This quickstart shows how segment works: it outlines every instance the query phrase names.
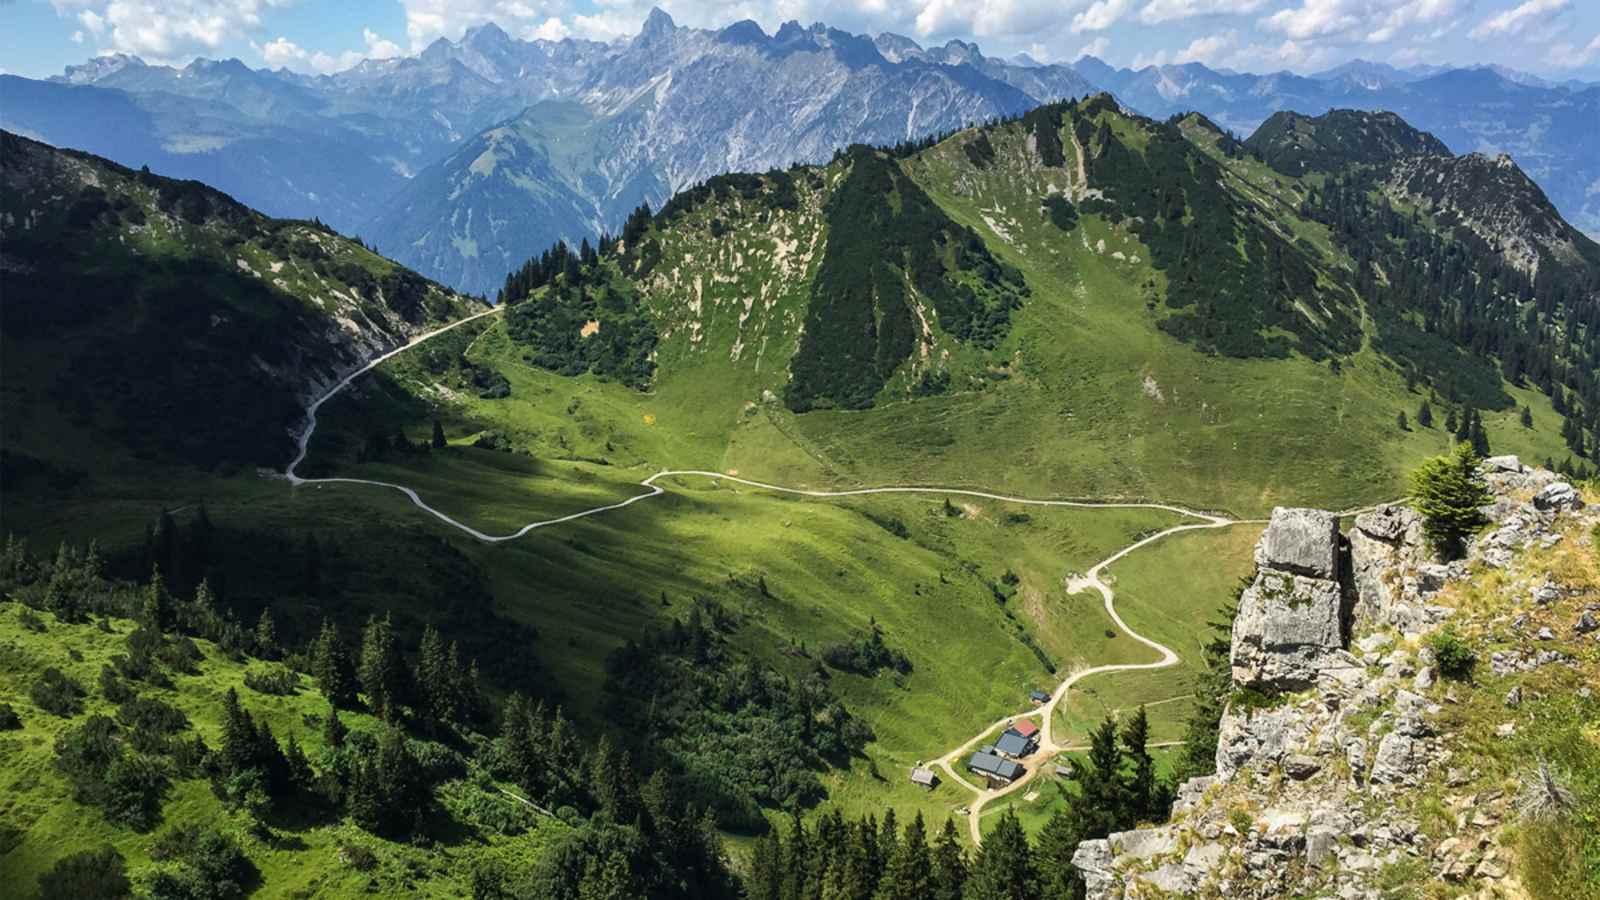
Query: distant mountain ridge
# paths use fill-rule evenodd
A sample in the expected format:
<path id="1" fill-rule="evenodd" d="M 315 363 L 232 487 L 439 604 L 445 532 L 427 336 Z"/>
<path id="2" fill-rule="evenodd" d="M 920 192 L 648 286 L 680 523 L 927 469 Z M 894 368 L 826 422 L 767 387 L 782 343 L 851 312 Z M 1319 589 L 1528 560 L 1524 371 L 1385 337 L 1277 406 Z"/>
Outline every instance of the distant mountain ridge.
<path id="1" fill-rule="evenodd" d="M 1577 227 L 1600 233 L 1600 149 L 1590 137 L 1600 125 L 1600 87 L 1573 82 L 1557 85 L 1506 70 L 1401 68 L 1358 60 L 1314 75 L 1227 73 L 1196 63 L 1126 69 L 1087 56 L 1069 65 L 986 57 L 974 43 L 956 40 L 932 48 L 891 32 L 868 38 L 818 24 L 786 23 L 771 35 L 749 20 L 718 29 L 685 29 L 657 9 L 629 41 L 517 40 L 493 23 L 471 29 L 459 41 L 437 40 L 416 56 L 365 61 L 346 71 L 322 76 L 253 69 L 236 60 L 199 60 L 179 70 L 124 56 L 100 57 L 45 82 L 0 75 L 0 124 L 25 135 L 206 181 L 273 215 L 320 218 L 342 231 L 362 234 L 401 261 L 460 289 L 491 294 L 507 270 L 556 239 L 577 241 L 613 229 L 642 201 L 658 206 L 675 192 L 717 174 L 820 162 L 849 143 L 891 144 L 1025 111 L 1048 101 L 1109 90 L 1128 107 L 1159 118 L 1195 109 L 1232 132 L 1248 133 L 1279 110 L 1316 114 L 1335 108 L 1389 109 L 1442 139 L 1453 152 L 1510 153 Z"/>

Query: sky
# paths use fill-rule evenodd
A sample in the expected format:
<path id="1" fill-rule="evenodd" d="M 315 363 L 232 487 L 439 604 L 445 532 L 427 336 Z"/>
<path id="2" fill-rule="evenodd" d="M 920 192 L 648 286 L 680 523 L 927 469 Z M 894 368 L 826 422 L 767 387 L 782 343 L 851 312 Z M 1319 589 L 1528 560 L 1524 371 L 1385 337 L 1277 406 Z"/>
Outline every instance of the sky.
<path id="1" fill-rule="evenodd" d="M 1600 0 L 732 0 L 654 0 L 681 25 L 716 27 L 751 18 L 771 33 L 784 21 L 822 22 L 854 32 L 894 31 L 929 45 L 956 39 L 976 41 L 990 57 L 1027 53 L 1041 62 L 1068 62 L 1090 53 L 1118 66 L 1196 61 L 1243 71 L 1318 71 L 1355 58 L 1406 64 L 1472 65 L 1492 62 L 1550 78 L 1600 81 Z M 418 52 L 439 37 L 458 39 L 467 28 L 492 20 L 516 37 L 615 39 L 636 34 L 653 0 L 0 0 L 0 72 L 43 78 L 96 55 L 123 51 L 157 63 L 184 64 L 196 57 L 239 58 L 249 65 L 309 72 L 335 72 L 368 57 L 383 58 Z"/>

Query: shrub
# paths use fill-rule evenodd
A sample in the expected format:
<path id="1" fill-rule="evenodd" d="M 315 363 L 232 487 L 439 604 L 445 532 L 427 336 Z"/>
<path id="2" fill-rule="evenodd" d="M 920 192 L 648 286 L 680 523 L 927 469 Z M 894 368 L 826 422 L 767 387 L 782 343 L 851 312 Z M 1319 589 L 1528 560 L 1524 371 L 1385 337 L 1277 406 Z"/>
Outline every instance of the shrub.
<path id="1" fill-rule="evenodd" d="M 81 851 L 58 860 L 53 867 L 39 878 L 38 887 L 40 900 L 118 900 L 131 896 L 131 885 L 126 875 L 124 859 L 113 847 L 107 846 L 97 850 Z"/>
<path id="2" fill-rule="evenodd" d="M 299 677 L 296 673 L 282 666 L 275 666 L 265 669 L 255 669 L 245 672 L 244 685 L 251 690 L 265 694 L 281 696 L 292 696 L 298 689 Z"/>
<path id="3" fill-rule="evenodd" d="M 1457 631 L 1453 623 L 1447 625 L 1430 637 L 1428 643 L 1440 672 L 1444 677 L 1459 680 L 1469 679 L 1476 664 L 1476 655 Z"/>
<path id="4" fill-rule="evenodd" d="M 75 715 L 81 710 L 84 688 L 52 666 L 42 672 L 30 687 L 30 698 L 40 709 L 59 716 L 68 717 Z"/>
<path id="5" fill-rule="evenodd" d="M 20 717 L 9 703 L 0 703 L 0 731 L 13 730 L 18 730 L 23 726 Z"/>
<path id="6" fill-rule="evenodd" d="M 159 838 L 151 851 L 151 858 L 176 862 L 178 867 L 161 870 L 150 882 L 149 895 L 160 900 L 229 900 L 243 896 L 259 880 L 259 871 L 231 837 L 211 829 L 192 826 L 170 829 Z"/>

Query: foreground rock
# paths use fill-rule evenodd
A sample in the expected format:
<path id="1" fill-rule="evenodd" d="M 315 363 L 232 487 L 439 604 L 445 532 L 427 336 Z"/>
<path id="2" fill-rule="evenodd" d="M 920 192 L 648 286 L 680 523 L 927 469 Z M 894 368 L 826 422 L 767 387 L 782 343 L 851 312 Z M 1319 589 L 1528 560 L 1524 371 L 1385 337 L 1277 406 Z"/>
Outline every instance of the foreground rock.
<path id="1" fill-rule="evenodd" d="M 1600 585 L 1564 585 L 1529 561 L 1571 539 L 1592 559 L 1600 518 L 1578 490 L 1509 456 L 1486 461 L 1482 469 L 1496 499 L 1485 511 L 1491 525 L 1470 545 L 1468 561 L 1443 565 L 1429 558 L 1418 514 L 1405 506 L 1385 505 L 1358 516 L 1344 539 L 1332 512 L 1276 509 L 1256 549 L 1257 574 L 1241 597 L 1232 633 L 1231 669 L 1236 695 L 1220 722 L 1215 775 L 1180 785 L 1170 823 L 1080 843 L 1074 859 L 1091 900 L 1165 896 L 1225 897 L 1234 900 L 1291 896 L 1361 898 L 1387 897 L 1399 872 L 1415 887 L 1448 885 L 1446 896 L 1526 898 L 1503 827 L 1516 824 L 1515 794 L 1504 789 L 1508 773 L 1481 774 L 1472 754 L 1488 743 L 1518 741 L 1531 698 L 1547 695 L 1526 678 L 1559 678 L 1574 686 L 1600 677 L 1600 660 L 1581 670 L 1581 647 L 1600 626 L 1597 617 Z M 1473 681 L 1442 681 L 1427 639 L 1447 621 L 1460 621 L 1463 631 L 1516 635 L 1517 649 L 1485 649 Z M 1482 595 L 1463 612 L 1452 605 L 1470 580 L 1493 571 L 1499 608 L 1486 614 Z M 1479 713 L 1453 723 L 1444 710 L 1471 700 Z M 1575 686 L 1570 691 L 1587 701 L 1594 693 Z"/>

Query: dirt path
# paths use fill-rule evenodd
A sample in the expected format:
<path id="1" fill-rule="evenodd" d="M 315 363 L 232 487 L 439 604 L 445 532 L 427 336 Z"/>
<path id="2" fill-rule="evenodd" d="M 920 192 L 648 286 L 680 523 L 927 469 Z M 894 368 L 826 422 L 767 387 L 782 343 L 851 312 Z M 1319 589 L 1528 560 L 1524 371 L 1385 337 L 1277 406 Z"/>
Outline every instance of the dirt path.
<path id="1" fill-rule="evenodd" d="M 1115 592 L 1100 578 L 1105 569 L 1134 551 L 1174 534 L 1189 531 L 1222 528 L 1244 523 L 1239 520 L 1179 509 L 1184 514 L 1204 521 L 1165 529 L 1129 545 L 1097 564 L 1082 576 L 1068 577 L 1065 587 L 1069 595 L 1092 589 L 1100 593 L 1105 611 L 1119 630 L 1157 653 L 1160 657 L 1153 662 L 1100 665 L 1075 671 L 1059 684 L 1047 702 L 1032 710 L 1002 718 L 977 733 L 974 737 L 933 762 L 958 783 L 975 793 L 975 799 L 969 806 L 969 834 L 974 846 L 981 845 L 981 817 L 986 803 L 1020 790 L 1044 771 L 1056 755 L 1076 748 L 1056 743 L 1053 733 L 1054 712 L 1073 686 L 1084 678 L 1105 673 L 1166 668 L 1177 664 L 1181 658 L 1173 650 L 1132 630 L 1115 609 Z M 1007 785 L 995 788 L 977 788 L 958 772 L 959 763 L 992 731 L 1034 717 L 1041 717 L 1039 748 L 1026 766 L 1024 775 Z"/>

